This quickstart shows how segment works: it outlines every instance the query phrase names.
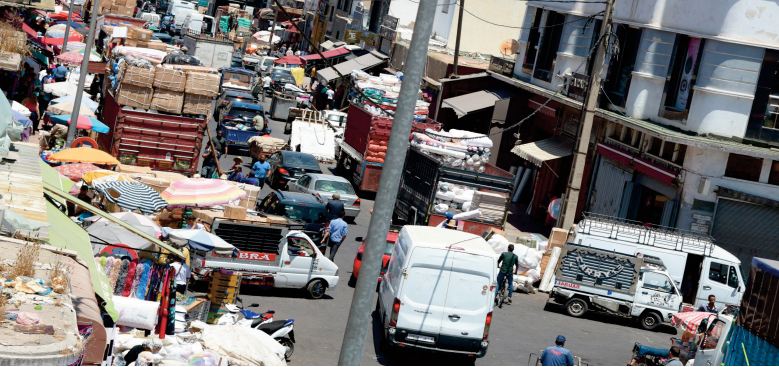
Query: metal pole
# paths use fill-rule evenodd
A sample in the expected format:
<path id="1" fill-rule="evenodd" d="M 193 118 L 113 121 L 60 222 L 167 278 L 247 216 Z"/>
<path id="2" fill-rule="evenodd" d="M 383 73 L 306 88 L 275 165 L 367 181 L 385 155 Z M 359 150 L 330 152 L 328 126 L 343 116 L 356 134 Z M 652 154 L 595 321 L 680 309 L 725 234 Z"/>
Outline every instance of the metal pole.
<path id="1" fill-rule="evenodd" d="M 82 97 L 84 90 L 84 86 L 88 72 L 88 64 L 97 31 L 97 24 L 99 0 L 93 0 L 90 23 L 84 54 L 80 68 L 79 81 L 78 80 L 77 91 L 74 100 L 70 121 L 68 127 L 66 146 L 70 146 L 75 138 L 77 122 L 80 112 Z"/>
<path id="2" fill-rule="evenodd" d="M 339 358 L 339 365 L 361 365 L 363 349 L 366 336 L 371 330 L 371 310 L 384 249 L 404 164 L 406 153 L 408 149 L 412 119 L 427 54 L 437 0 L 422 0 L 419 5 L 411 43 L 405 64 L 404 77 L 400 92 L 387 152 L 387 158 L 382 169 L 382 175 L 367 236 L 367 244 L 363 257 L 363 263 L 352 300 Z"/>
<path id="3" fill-rule="evenodd" d="M 588 90 L 582 108 L 577 140 L 574 155 L 574 160 L 567 190 L 565 194 L 565 201 L 562 213 L 562 228 L 567 229 L 574 224 L 581 187 L 591 136 L 594 119 L 601 87 L 601 71 L 605 60 L 606 48 L 609 39 L 607 35 L 611 29 L 612 15 L 614 0 L 608 0 L 606 7 L 602 24 L 598 36 L 598 46 L 594 58 L 593 67 L 589 77 Z"/>
<path id="4" fill-rule="evenodd" d="M 269 37 L 269 45 L 268 56 L 271 56 L 271 54 L 273 50 L 273 38 L 275 31 L 277 21 L 278 17 L 278 11 L 277 9 L 274 13 L 274 18 L 273 23 L 271 29 L 271 33 Z"/>
<path id="5" fill-rule="evenodd" d="M 465 4 L 465 0 L 459 0 L 459 13 L 457 27 L 455 45 L 454 55 L 453 62 L 453 70 L 452 77 L 458 77 L 458 69 L 460 46 L 461 34 Z M 447 4 L 443 6 L 448 6 Z"/>
<path id="6" fill-rule="evenodd" d="M 66 52 L 67 45 L 69 36 L 70 34 L 73 6 L 72 1 L 68 0 L 70 1 L 66 1 L 66 2 L 68 6 L 68 16 L 64 36 L 62 48 L 62 53 Z"/>

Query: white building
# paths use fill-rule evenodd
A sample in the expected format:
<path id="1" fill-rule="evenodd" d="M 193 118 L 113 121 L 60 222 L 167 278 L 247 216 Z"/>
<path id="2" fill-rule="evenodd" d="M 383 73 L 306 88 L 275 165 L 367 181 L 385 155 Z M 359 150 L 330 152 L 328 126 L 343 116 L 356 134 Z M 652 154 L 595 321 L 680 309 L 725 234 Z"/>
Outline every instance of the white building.
<path id="1" fill-rule="evenodd" d="M 779 259 L 779 27 L 779 2 L 764 0 L 616 0 L 614 23 L 596 127 L 588 162 L 591 172 L 585 210 L 603 214 L 712 235 L 717 242 L 749 264 L 752 255 Z M 586 80 L 588 56 L 599 28 L 604 4 L 528 1 L 514 72 L 515 85 L 575 110 L 580 104 L 574 97 L 578 81 Z M 563 95 L 554 92 L 569 85 Z"/>

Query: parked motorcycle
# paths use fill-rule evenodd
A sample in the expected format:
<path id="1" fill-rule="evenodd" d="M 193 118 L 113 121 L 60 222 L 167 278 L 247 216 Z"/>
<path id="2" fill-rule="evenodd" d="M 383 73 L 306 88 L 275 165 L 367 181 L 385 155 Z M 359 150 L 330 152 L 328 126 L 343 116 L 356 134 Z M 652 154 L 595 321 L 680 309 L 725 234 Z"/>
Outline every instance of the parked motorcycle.
<path id="1" fill-rule="evenodd" d="M 628 366 L 660 366 L 664 365 L 669 356 L 669 348 L 660 348 L 643 345 L 641 343 L 635 342 L 631 359 L 628 363 Z"/>
<path id="2" fill-rule="evenodd" d="M 286 348 L 285 359 L 289 361 L 294 351 L 294 345 L 295 341 L 294 332 L 294 319 L 278 320 L 273 320 L 275 311 L 269 310 L 261 314 L 252 311 L 235 304 L 224 305 L 228 312 L 220 317 L 217 321 L 217 325 L 239 325 L 254 328 L 263 332 L 269 335 Z M 250 307 L 259 307 L 259 304 L 250 304 Z M 240 298 L 237 300 L 242 303 Z"/>

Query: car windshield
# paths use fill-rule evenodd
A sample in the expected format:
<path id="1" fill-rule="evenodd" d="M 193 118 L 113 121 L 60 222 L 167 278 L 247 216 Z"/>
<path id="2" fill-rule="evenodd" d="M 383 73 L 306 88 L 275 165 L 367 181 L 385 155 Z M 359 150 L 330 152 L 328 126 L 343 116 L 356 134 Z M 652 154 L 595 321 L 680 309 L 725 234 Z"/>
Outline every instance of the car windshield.
<path id="1" fill-rule="evenodd" d="M 338 181 L 318 180 L 315 184 L 315 191 L 321 191 L 330 193 L 349 194 L 354 194 L 355 192 L 352 187 L 350 183 L 346 182 Z"/>
<path id="2" fill-rule="evenodd" d="M 271 79 L 277 81 L 294 81 L 294 78 L 289 70 L 283 69 L 273 69 L 271 75 Z"/>
<path id="3" fill-rule="evenodd" d="M 290 219 L 299 220 L 303 221 L 307 223 L 315 223 L 320 222 L 325 215 L 325 210 L 323 206 L 311 206 L 289 205 L 285 205 L 285 216 Z"/>
<path id="4" fill-rule="evenodd" d="M 313 168 L 319 169 L 318 161 L 312 156 L 307 154 L 288 154 L 283 156 L 284 165 L 290 167 Z"/>
<path id="5" fill-rule="evenodd" d="M 263 60 L 263 61 L 262 65 L 266 67 L 271 66 L 275 60 L 276 59 L 271 59 L 270 58 Z"/>
<path id="6" fill-rule="evenodd" d="M 250 110 L 241 108 L 231 108 L 228 114 L 226 115 L 230 116 L 234 117 L 232 118 L 238 117 L 251 119 L 258 114 L 262 113 L 259 111 Z"/>

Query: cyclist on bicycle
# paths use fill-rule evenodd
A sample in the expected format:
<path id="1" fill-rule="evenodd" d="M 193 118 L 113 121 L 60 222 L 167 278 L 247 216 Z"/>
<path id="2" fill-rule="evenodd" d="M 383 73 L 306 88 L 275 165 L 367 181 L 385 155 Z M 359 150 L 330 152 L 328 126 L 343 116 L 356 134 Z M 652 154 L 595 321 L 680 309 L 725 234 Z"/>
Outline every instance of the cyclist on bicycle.
<path id="1" fill-rule="evenodd" d="M 518 258 L 513 252 L 514 248 L 514 244 L 509 244 L 507 251 L 501 254 L 497 262 L 499 268 L 499 272 L 497 278 L 498 286 L 496 290 L 496 298 L 497 298 L 498 293 L 502 288 L 504 281 L 507 281 L 508 299 L 506 302 L 508 305 L 512 303 L 511 299 L 513 291 L 513 275 L 516 267 L 517 271 L 519 267 Z"/>

